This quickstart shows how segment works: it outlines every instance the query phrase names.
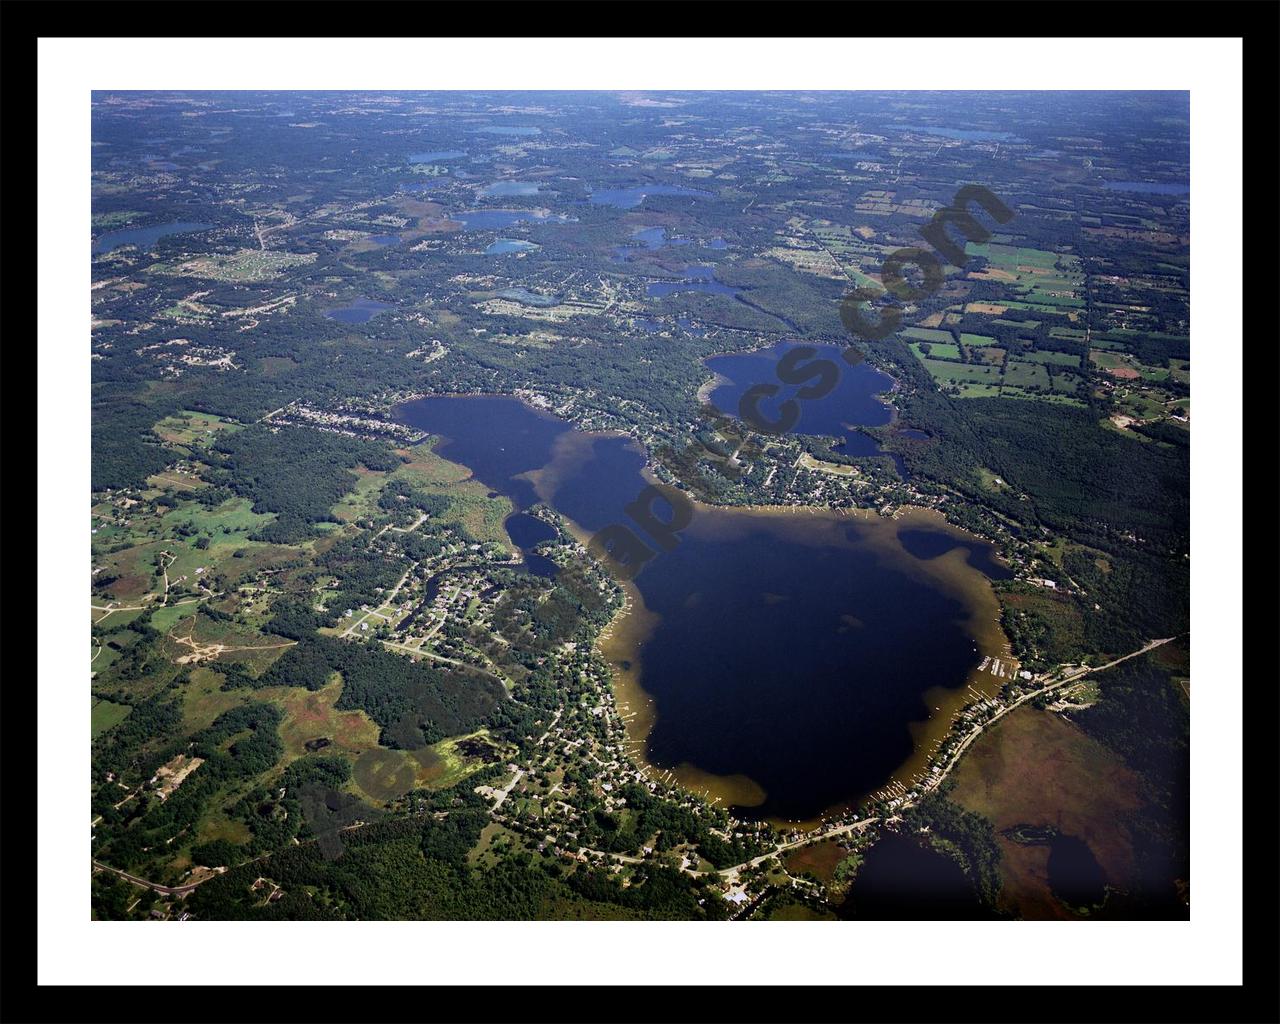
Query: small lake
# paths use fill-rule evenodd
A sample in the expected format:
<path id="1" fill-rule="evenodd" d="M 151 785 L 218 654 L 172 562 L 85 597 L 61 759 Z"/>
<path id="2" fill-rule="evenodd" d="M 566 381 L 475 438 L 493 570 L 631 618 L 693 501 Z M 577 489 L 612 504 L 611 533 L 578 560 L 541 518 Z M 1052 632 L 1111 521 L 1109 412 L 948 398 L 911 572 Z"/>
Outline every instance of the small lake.
<path id="1" fill-rule="evenodd" d="M 878 840 L 867 852 L 844 902 L 838 909 L 838 917 L 848 920 L 967 920 L 990 919 L 995 916 L 981 904 L 973 885 L 956 861 L 930 848 L 915 838 L 890 834 Z"/>
<path id="2" fill-rule="evenodd" d="M 633 325 L 648 333 L 659 333 L 663 331 L 672 329 L 672 324 L 661 320 L 643 317 L 632 317 Z M 694 337 L 706 337 L 706 329 L 696 327 L 691 319 L 682 316 L 675 318 L 675 326 L 687 334 Z"/>
<path id="3" fill-rule="evenodd" d="M 451 219 L 462 222 L 466 230 L 497 230 L 510 227 L 523 222 L 544 223 L 566 223 L 572 220 L 567 215 L 531 210 L 503 209 L 486 209 L 465 211 L 451 215 Z"/>
<path id="4" fill-rule="evenodd" d="M 543 187 L 541 183 L 516 181 L 501 181 L 490 184 L 479 192 L 480 197 L 499 197 L 530 196 L 537 195 Z"/>
<path id="5" fill-rule="evenodd" d="M 850 367 L 842 360 L 840 346 L 812 346 L 816 354 L 800 366 L 822 359 L 833 362 L 840 372 L 836 387 L 825 397 L 799 401 L 800 417 L 792 433 L 831 436 L 844 441 L 837 450 L 849 456 L 868 456 L 882 453 L 874 439 L 856 428 L 860 426 L 880 426 L 889 423 L 892 415 L 890 407 L 878 397 L 893 388 L 893 378 L 863 362 Z M 787 352 L 800 346 L 792 342 L 780 342 L 767 348 L 748 353 L 734 353 L 707 358 L 705 365 L 723 379 L 710 393 L 710 401 L 720 411 L 736 418 L 742 396 L 756 384 L 779 384 L 776 372 L 779 362 Z M 774 396 L 761 402 L 759 408 L 764 417 L 771 421 L 778 419 L 780 406 L 798 390 L 797 386 L 780 385 L 781 390 Z"/>
<path id="6" fill-rule="evenodd" d="M 684 268 L 681 272 L 683 276 L 679 281 L 658 281 L 649 283 L 646 287 L 646 295 L 653 298 L 659 298 L 678 293 L 692 291 L 735 296 L 743 290 L 720 283 L 715 278 L 715 266 L 693 265 Z"/>
<path id="7" fill-rule="evenodd" d="M 649 316 L 631 316 L 631 323 L 647 334 L 658 334 L 673 328 L 666 320 L 655 320 Z M 676 316 L 675 326 L 683 332 L 693 338 L 707 338 L 707 329 L 697 326 L 686 316 Z"/>
<path id="8" fill-rule="evenodd" d="M 638 243 L 645 248 L 652 250 L 658 249 L 668 242 L 666 235 L 666 229 L 662 227 L 655 227 L 634 231 L 631 237 Z M 684 239 L 670 243 L 673 244 L 688 244 Z"/>
<path id="9" fill-rule="evenodd" d="M 365 323 L 371 320 L 381 313 L 394 307 L 390 304 L 383 303 L 360 296 L 347 306 L 325 310 L 323 315 L 327 318 L 345 323 L 354 324 Z"/>
<path id="10" fill-rule="evenodd" d="M 600 648 L 614 669 L 619 705 L 629 712 L 628 734 L 636 756 L 672 773 L 686 788 L 715 795 L 744 813 L 775 819 L 805 820 L 874 791 L 898 771 L 917 770 L 933 741 L 945 732 L 951 710 L 964 702 L 965 684 L 985 685 L 976 672 L 980 654 L 1004 642 L 989 581 L 958 553 L 924 561 L 899 543 L 899 531 L 924 523 L 809 509 L 752 510 L 699 507 L 673 549 L 654 556 L 628 585 L 631 612 L 617 620 Z M 544 501 L 567 518 L 581 541 L 610 524 L 631 523 L 624 509 L 648 484 L 645 454 L 633 440 L 614 434 L 586 434 L 511 397 L 430 397 L 398 407 L 397 419 L 439 437 L 438 454 L 465 466 L 492 491 L 509 497 L 518 513 Z M 508 529 L 521 550 L 531 547 L 540 525 L 517 520 Z"/>
<path id="11" fill-rule="evenodd" d="M 489 245 L 485 250 L 485 255 L 501 255 L 520 252 L 532 251 L 541 248 L 537 244 L 526 240 L 499 238 Z"/>
<path id="12" fill-rule="evenodd" d="M 1049 842 L 1050 850 L 1047 868 L 1049 886 L 1054 896 L 1066 905 L 1078 910 L 1086 910 L 1102 905 L 1106 898 L 1106 876 L 1088 845 L 1078 837 L 1058 832 Z"/>
<path id="13" fill-rule="evenodd" d="M 680 186 L 652 184 L 627 188 L 603 189 L 591 192 L 590 203 L 600 205 L 608 205 L 623 209 L 631 209 L 639 206 L 647 196 L 682 196 L 709 197 L 715 195 L 712 192 Z"/>
<path id="14" fill-rule="evenodd" d="M 685 238 L 668 238 L 664 227 L 655 227 L 638 230 L 632 233 L 633 244 L 615 247 L 614 251 L 616 258 L 625 261 L 635 254 L 647 251 L 656 251 L 666 246 L 680 246 L 690 244 L 690 240 Z"/>
<path id="15" fill-rule="evenodd" d="M 513 544 L 520 549 L 528 570 L 535 575 L 547 578 L 555 577 L 559 569 L 552 560 L 533 551 L 538 544 L 555 540 L 558 535 L 554 528 L 539 518 L 524 512 L 517 512 L 507 518 L 504 524 L 505 529 Z"/>
<path id="16" fill-rule="evenodd" d="M 104 233 L 92 242 L 92 253 L 96 255 L 108 253 L 121 246 L 132 245 L 143 251 L 149 251 L 159 239 L 176 234 L 194 233 L 212 228 L 212 224 L 193 222 L 171 222 L 166 224 L 137 228 L 129 228 Z"/>

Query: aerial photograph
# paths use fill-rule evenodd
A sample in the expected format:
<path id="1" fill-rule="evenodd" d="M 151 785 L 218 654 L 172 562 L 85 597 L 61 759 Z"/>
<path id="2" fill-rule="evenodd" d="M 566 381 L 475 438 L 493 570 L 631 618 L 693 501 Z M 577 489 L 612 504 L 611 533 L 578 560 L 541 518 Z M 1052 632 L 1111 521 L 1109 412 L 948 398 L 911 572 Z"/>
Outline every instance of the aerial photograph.
<path id="1" fill-rule="evenodd" d="M 91 252 L 90 724 L 63 731 L 91 760 L 91 863 L 83 918 L 95 921 L 833 921 L 993 921 L 1186 921 L 1190 920 L 1190 93 L 1186 91 L 98 91 L 91 94 Z"/>

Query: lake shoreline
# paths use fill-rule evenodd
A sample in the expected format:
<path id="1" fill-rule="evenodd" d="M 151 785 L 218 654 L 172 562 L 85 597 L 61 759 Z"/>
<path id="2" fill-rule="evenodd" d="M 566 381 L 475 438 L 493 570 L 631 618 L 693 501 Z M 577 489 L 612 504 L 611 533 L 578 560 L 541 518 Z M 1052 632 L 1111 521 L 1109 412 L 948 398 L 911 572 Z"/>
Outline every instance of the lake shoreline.
<path id="1" fill-rule="evenodd" d="M 777 504 L 713 505 L 690 497 L 693 519 L 682 531 L 685 538 L 705 544 L 709 539 L 735 543 L 773 522 L 780 544 L 866 551 L 882 567 L 895 571 L 932 591 L 949 595 L 965 613 L 957 622 L 973 648 L 972 667 L 961 676 L 919 692 L 926 714 L 901 723 L 910 736 L 909 754 L 879 782 L 879 788 L 841 798 L 803 821 L 762 814 L 762 819 L 787 827 L 815 828 L 826 817 L 858 805 L 867 798 L 910 783 L 924 769 L 937 743 L 948 733 L 957 714 L 977 696 L 990 696 L 1006 676 L 984 677 L 976 666 L 998 658 L 1009 667 L 1009 644 L 1000 626 L 998 602 L 989 578 L 968 563 L 967 545 L 990 542 L 948 521 L 943 510 L 924 505 L 899 505 L 889 515 L 873 509 Z M 624 600 L 593 641 L 593 647 L 610 665 L 612 699 L 626 729 L 626 754 L 641 771 L 713 802 L 729 805 L 743 818 L 768 798 L 764 786 L 746 774 L 715 775 L 691 763 L 661 764 L 650 757 L 650 736 L 658 720 L 657 696 L 644 687 L 644 646 L 664 620 L 648 607 L 636 582 L 619 580 Z M 645 482 L 655 482 L 648 450 L 635 438 L 620 431 L 584 431 L 523 395 L 481 392 L 464 394 L 430 394 L 422 397 L 517 400 L 520 406 L 541 419 L 564 424 L 541 467 L 521 473 L 542 501 L 554 508 L 576 540 L 586 548 L 593 535 L 551 500 L 563 482 L 570 481 L 597 456 L 596 441 L 618 438 L 642 460 L 637 473 Z M 957 542 L 940 555 L 915 556 L 903 548 L 899 533 L 919 529 L 944 532 Z M 625 521 L 622 506 L 629 495 L 618 504 L 617 521 Z M 847 528 L 857 524 L 857 536 L 847 536 Z M 672 557 L 658 551 L 656 558 Z"/>

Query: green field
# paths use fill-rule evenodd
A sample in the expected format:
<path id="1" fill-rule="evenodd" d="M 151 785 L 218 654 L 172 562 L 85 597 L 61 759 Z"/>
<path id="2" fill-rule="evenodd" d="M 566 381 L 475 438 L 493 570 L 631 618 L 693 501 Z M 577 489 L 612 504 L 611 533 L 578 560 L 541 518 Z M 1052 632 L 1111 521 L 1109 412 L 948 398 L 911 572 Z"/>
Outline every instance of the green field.
<path id="1" fill-rule="evenodd" d="M 1018 387 L 1005 386 L 1000 389 L 999 397 L 1007 399 L 1015 399 L 1030 400 L 1062 405 L 1070 405 L 1083 408 L 1084 403 L 1060 394 L 1039 394 L 1030 392 Z"/>
<path id="2" fill-rule="evenodd" d="M 1000 393 L 1000 387 L 996 385 L 967 383 L 961 386 L 958 397 L 963 398 L 985 398 L 998 397 Z"/>
<path id="3" fill-rule="evenodd" d="M 966 382 L 999 384 L 1001 373 L 999 367 L 948 362 L 926 358 L 920 361 L 933 377 L 940 382 Z"/>
<path id="4" fill-rule="evenodd" d="M 968 347 L 983 347 L 997 344 L 997 339 L 989 336 L 967 333 L 961 333 L 960 338 L 961 343 Z"/>
<path id="5" fill-rule="evenodd" d="M 1069 306 L 1072 304 L 1060 299 L 1052 301 L 1046 300 L 1033 302 L 1020 300 L 1008 301 L 1002 303 L 1011 309 L 1021 310 L 1048 314 L 1060 314 L 1066 311 L 1057 307 L 1061 305 Z M 1076 301 L 1076 305 L 1083 305 L 1083 301 Z"/>
<path id="6" fill-rule="evenodd" d="M 1059 258 L 1055 253 L 1034 249 L 1009 246 L 992 243 L 981 243 L 967 242 L 966 247 L 966 255 L 985 258 L 993 265 L 1001 267 L 1023 265 L 1044 268 L 1054 268 Z"/>
<path id="7" fill-rule="evenodd" d="M 273 520 L 276 515 L 251 512 L 252 503 L 247 498 L 233 498 L 211 509 L 195 503 L 188 504 L 167 513 L 161 520 L 165 528 L 170 530 L 189 526 L 199 533 L 209 534 L 216 541 L 219 535 L 224 537 L 231 533 L 252 533 Z"/>
<path id="8" fill-rule="evenodd" d="M 901 336 L 931 343 L 954 343 L 955 339 L 951 332 L 937 329 L 912 327 L 901 330 Z"/>
<path id="9" fill-rule="evenodd" d="M 1037 387 L 1049 388 L 1050 381 L 1047 369 L 1039 363 L 1020 360 L 1009 360 L 1005 370 L 1005 385 L 1022 388 Z"/>
<path id="10" fill-rule="evenodd" d="M 1163 404 L 1140 393 L 1131 393 L 1121 398 L 1119 404 L 1122 411 L 1135 418 L 1144 420 L 1162 418 L 1165 412 Z"/>
<path id="11" fill-rule="evenodd" d="M 91 715 L 91 737 L 95 738 L 121 722 L 132 712 L 132 706 L 114 703 L 107 700 L 93 699 Z"/>
<path id="12" fill-rule="evenodd" d="M 914 342 L 909 346 L 918 359 L 924 360 L 930 357 L 939 359 L 960 361 L 962 357 L 961 349 L 956 344 L 932 343 L 922 343 L 930 346 L 927 353 L 923 351 L 919 342 Z"/>
<path id="13" fill-rule="evenodd" d="M 1071 308 L 1083 307 L 1084 301 L 1080 294 L 1084 281 L 1078 257 L 1041 250 L 990 243 L 985 244 L 967 243 L 966 254 L 987 259 L 992 279 L 1001 281 L 1020 298 L 1013 301 L 1000 300 L 1002 304 L 1015 309 L 1025 309 L 1053 314 Z"/>
<path id="14" fill-rule="evenodd" d="M 91 226 L 97 229 L 109 229 L 121 227 L 128 224 L 144 214 L 140 211 L 118 211 L 109 213 L 97 214 L 92 217 Z"/>
<path id="15" fill-rule="evenodd" d="M 1045 364 L 1079 367 L 1081 360 L 1079 355 L 1070 353 L 1042 350 L 1024 354 L 1021 358 L 1025 360 Z"/>
<path id="16" fill-rule="evenodd" d="M 1084 405 L 1077 398 L 1083 379 L 1078 375 L 1062 372 L 1056 377 L 1050 377 L 1048 366 L 1077 367 L 1080 357 L 1066 353 L 1043 351 L 1016 357 L 1005 363 L 1006 349 L 989 344 L 975 347 L 972 354 L 979 359 L 971 364 L 958 361 L 962 354 L 958 345 L 914 342 L 909 346 L 938 386 L 961 398 L 980 398 L 1001 397 L 1043 401 L 1061 404 Z M 929 354 L 923 351 L 923 344 L 929 344 Z M 978 336 L 988 342 L 994 339 Z"/>
<path id="17" fill-rule="evenodd" d="M 205 443 L 212 439 L 219 431 L 240 429 L 242 425 L 222 417 L 210 414 L 185 410 L 177 414 L 168 417 L 156 423 L 153 430 L 162 439 L 186 446 Z"/>
<path id="18" fill-rule="evenodd" d="M 1118 368 L 1136 368 L 1136 364 L 1127 353 L 1115 354 L 1110 352 L 1094 351 L 1090 355 L 1090 361 L 1100 368 L 1106 370 Z"/>

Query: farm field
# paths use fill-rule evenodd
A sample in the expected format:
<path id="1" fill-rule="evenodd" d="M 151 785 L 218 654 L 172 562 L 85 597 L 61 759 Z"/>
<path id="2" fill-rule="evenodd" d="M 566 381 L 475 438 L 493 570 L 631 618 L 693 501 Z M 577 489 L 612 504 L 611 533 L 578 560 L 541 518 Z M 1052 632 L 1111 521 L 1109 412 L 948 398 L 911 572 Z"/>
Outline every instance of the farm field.
<path id="1" fill-rule="evenodd" d="M 1042 350 L 1024 354 L 1021 358 L 1027 361 L 1063 366 L 1079 367 L 1081 361 L 1079 356 L 1073 353 Z"/>
<path id="2" fill-rule="evenodd" d="M 999 368 L 985 365 L 969 364 L 950 362 L 925 357 L 920 360 L 932 376 L 941 383 L 959 383 L 963 382 L 976 383 L 999 384 L 1001 379 L 1001 372 Z"/>
<path id="3" fill-rule="evenodd" d="M 928 345 L 928 352 L 921 349 L 921 344 L 917 342 L 910 345 L 911 349 L 921 360 L 931 358 L 945 360 L 954 360 L 959 361 L 962 357 L 961 349 L 955 343 L 924 343 Z"/>
<path id="4" fill-rule="evenodd" d="M 943 344 L 954 344 L 955 336 L 949 331 L 924 328 L 906 328 L 901 331 L 901 336 L 921 341 Z"/>

